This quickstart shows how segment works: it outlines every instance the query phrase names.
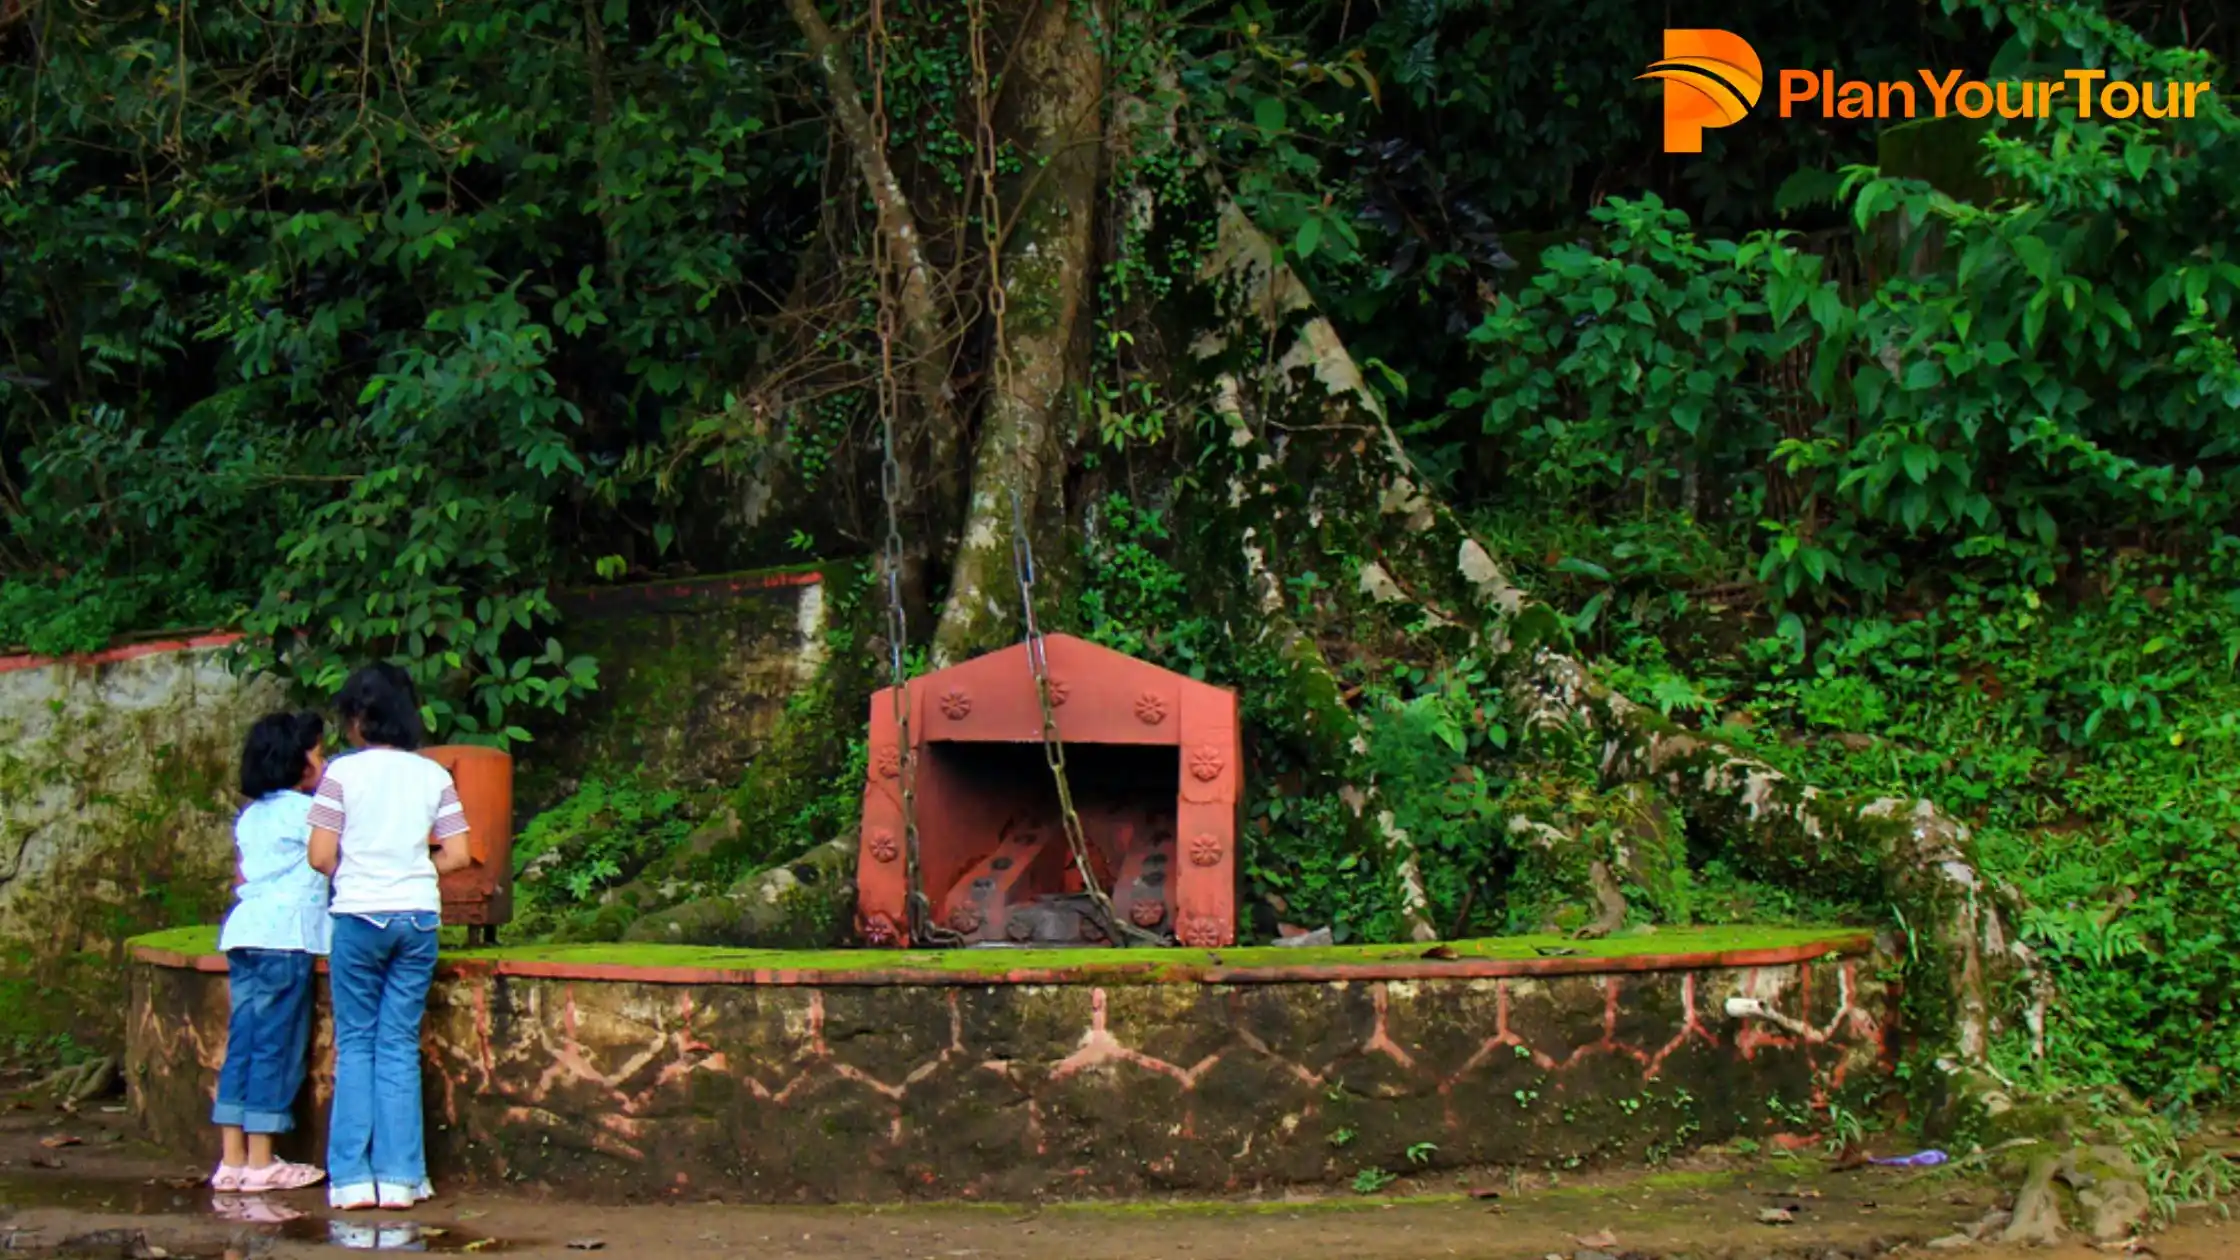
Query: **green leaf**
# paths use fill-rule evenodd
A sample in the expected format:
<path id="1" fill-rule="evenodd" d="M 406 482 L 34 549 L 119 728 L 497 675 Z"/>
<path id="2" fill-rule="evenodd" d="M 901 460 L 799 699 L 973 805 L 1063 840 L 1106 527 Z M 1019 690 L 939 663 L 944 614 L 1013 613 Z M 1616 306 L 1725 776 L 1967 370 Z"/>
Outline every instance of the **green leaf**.
<path id="1" fill-rule="evenodd" d="M 1280 96 L 1264 95 L 1255 100 L 1254 115 L 1255 124 L 1265 137 L 1273 137 L 1285 131 L 1288 120 L 1286 104 Z"/>
<path id="2" fill-rule="evenodd" d="M 1583 575 L 1602 581 L 1610 581 L 1610 572 L 1601 566 L 1577 557 L 1564 557 L 1556 567 L 1559 572 Z"/>

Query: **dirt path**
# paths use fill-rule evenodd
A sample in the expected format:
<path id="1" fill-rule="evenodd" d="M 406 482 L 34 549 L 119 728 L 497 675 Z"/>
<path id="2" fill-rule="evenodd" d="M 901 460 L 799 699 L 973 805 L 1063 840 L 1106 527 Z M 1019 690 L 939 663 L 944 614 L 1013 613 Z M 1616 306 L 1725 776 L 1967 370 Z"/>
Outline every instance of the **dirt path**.
<path id="1" fill-rule="evenodd" d="M 19 1111 L 0 1120 L 0 1252 L 46 1257 L 313 1258 L 376 1249 L 559 1259 L 593 1254 L 570 1243 L 598 1243 L 597 1253 L 619 1257 L 798 1257 L 808 1260 L 1221 1260 L 1242 1256 L 1280 1260 L 1544 1260 L 1837 1260 L 1904 1254 L 2028 1255 L 2046 1260 L 2077 1260 L 2108 1254 L 2083 1246 L 2026 1253 L 1976 1244 L 1954 1252 L 1925 1247 L 1981 1220 L 2001 1199 L 1996 1188 L 1882 1169 L 1835 1173 L 1798 1161 L 1585 1179 L 1485 1174 L 1394 1186 L 1401 1197 L 1366 1198 L 1342 1192 L 1268 1202 L 995 1207 L 767 1208 L 708 1203 L 605 1207 L 524 1195 L 445 1195 L 411 1213 L 330 1218 L 319 1191 L 254 1200 L 215 1198 L 196 1179 L 206 1170 L 153 1159 L 122 1137 L 122 1115 L 94 1112 L 56 1126 L 54 1117 Z M 2199 1221 L 2156 1235 L 2145 1244 L 2165 1260 L 2223 1260 L 2240 1255 L 2240 1224 Z M 1760 1223 L 1766 1209 L 1786 1209 L 1793 1223 Z"/>

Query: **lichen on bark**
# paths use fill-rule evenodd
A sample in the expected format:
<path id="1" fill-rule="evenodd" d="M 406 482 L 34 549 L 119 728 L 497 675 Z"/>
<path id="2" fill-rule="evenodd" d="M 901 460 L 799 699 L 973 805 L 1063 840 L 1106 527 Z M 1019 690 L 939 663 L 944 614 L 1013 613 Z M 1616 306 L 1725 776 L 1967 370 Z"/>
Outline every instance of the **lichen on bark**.
<path id="1" fill-rule="evenodd" d="M 1206 163 L 1220 228 L 1177 322 L 1199 329 L 1191 344 L 1207 405 L 1228 417 L 1226 440 L 1249 473 L 1230 492 L 1231 505 L 1253 513 L 1242 534 L 1248 573 L 1306 572 L 1345 562 L 1330 550 L 1340 519 L 1354 564 L 1352 605 L 1378 610 L 1428 651 L 1498 661 L 1513 718 L 1526 732 L 1564 729 L 1597 749 L 1599 791 L 1650 788 L 1672 811 L 1772 873 L 1796 880 L 1841 881 L 1875 899 L 1888 899 L 1932 946 L 1916 969 L 1954 1015 L 1938 1056 L 1964 1093 L 1982 1097 L 2004 989 L 2033 970 L 2033 959 L 2008 928 L 2020 896 L 1981 877 L 1968 830 L 1930 802 L 1833 798 L 1720 740 L 1684 730 L 1610 690 L 1567 651 L 1562 619 L 1511 580 L 1497 555 L 1444 504 L 1410 460 L 1345 345 L 1269 240 L 1214 180 Z M 1620 912 L 1606 894 L 1625 877 L 1607 854 L 1586 854 L 1579 864 L 1578 886 L 1598 904 L 1597 928 Z M 1528 845 L 1553 823 L 1526 817 L 1518 829 Z M 1659 861 L 1679 861 L 1674 845 L 1663 843 Z M 1643 834 L 1672 837 L 1669 820 Z"/>
<path id="2" fill-rule="evenodd" d="M 1098 131 L 1105 73 L 1102 50 L 1091 23 L 1102 23 L 1102 3 L 1079 0 L 1071 3 L 1027 5 L 1005 86 L 1011 105 L 1001 129 L 1028 158 L 1029 173 L 998 206 L 980 208 L 1008 226 L 996 259 L 1004 316 L 995 323 L 991 383 L 974 456 L 964 526 L 931 646 L 937 668 L 1004 645 L 1014 637 L 1021 611 L 1013 565 L 1014 519 L 1033 527 L 1064 521 L 1063 479 L 1075 436 L 1070 420 L 1073 391 L 1085 374 L 1088 355 L 1086 311 L 1094 267 L 1093 232 L 1099 183 Z"/>

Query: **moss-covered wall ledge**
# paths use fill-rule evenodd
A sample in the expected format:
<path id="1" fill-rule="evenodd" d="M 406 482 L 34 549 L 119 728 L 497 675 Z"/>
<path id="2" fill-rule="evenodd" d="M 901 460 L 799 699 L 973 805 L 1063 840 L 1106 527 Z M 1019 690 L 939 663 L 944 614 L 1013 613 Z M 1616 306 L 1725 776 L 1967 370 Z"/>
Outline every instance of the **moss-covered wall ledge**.
<path id="1" fill-rule="evenodd" d="M 1099 984 L 1229 984 L 1328 981 L 1465 980 L 1786 966 L 1825 959 L 1866 957 L 1875 949 L 1872 933 L 1855 929 L 1712 927 L 1592 940 L 1546 935 L 1462 941 L 1440 946 L 1434 958 L 1418 945 L 1363 945 L 1314 948 L 1248 947 L 1225 949 L 1005 949 L 926 951 L 788 951 L 638 944 L 523 946 L 446 952 L 439 974 L 686 985 L 901 986 Z M 190 927 L 142 936 L 130 943 L 135 960 L 150 965 L 224 974 L 227 962 L 216 951 L 216 928 Z"/>
<path id="2" fill-rule="evenodd" d="M 1858 932 L 1700 931 L 1588 944 L 1546 938 L 1462 943 L 1451 962 L 1396 948 L 1131 953 L 771 954 L 678 947 L 495 950 L 448 957 L 431 996 L 425 1047 L 430 1159 L 443 1184 L 526 1183 L 592 1199 L 708 1197 L 767 1202 L 982 1198 L 1011 1201 L 1174 1192 L 1215 1193 L 1350 1179 L 1363 1168 L 1496 1164 L 1574 1168 L 1662 1159 L 1701 1143 L 1810 1128 L 1816 1110 L 1887 1080 L 1893 1015 L 1882 958 Z M 200 1149 L 226 1029 L 225 979 L 203 931 L 136 942 L 126 1072 L 133 1108 L 151 1140 L 183 1152 Z M 313 1155 L 321 1141 L 332 1062 L 324 996 L 304 1128 L 289 1139 Z M 1779 1018 L 1736 1018 L 1744 1006 Z"/>

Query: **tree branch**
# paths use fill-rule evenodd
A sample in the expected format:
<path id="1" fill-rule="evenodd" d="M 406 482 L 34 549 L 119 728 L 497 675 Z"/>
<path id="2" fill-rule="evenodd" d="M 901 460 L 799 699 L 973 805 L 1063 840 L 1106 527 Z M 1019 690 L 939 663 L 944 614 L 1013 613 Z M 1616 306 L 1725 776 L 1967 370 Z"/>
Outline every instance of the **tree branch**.
<path id="1" fill-rule="evenodd" d="M 948 500 L 961 444 L 961 423 L 949 390 L 945 362 L 935 351 L 947 341 L 934 298 L 932 276 L 912 206 L 864 107 L 857 84 L 835 33 L 816 8 L 815 0 L 788 0 L 788 7 L 826 81 L 841 132 L 846 139 L 876 212 L 876 227 L 897 267 L 897 298 L 908 373 L 922 412 L 923 461 L 911 461 L 930 472 L 936 489 L 930 505 L 936 512 Z M 919 496 L 914 487 L 906 484 L 901 490 L 914 506 Z"/>

